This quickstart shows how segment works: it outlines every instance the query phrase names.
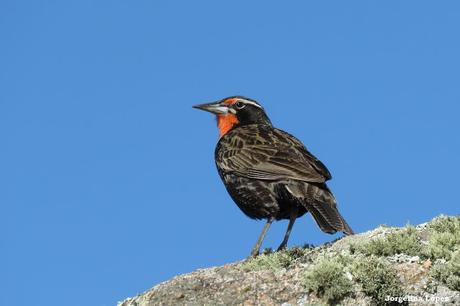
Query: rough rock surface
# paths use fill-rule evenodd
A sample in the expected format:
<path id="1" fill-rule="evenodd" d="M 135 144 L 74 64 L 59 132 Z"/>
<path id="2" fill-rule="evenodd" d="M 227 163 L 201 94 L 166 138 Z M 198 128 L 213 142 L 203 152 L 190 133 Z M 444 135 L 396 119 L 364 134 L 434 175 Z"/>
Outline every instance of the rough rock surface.
<path id="1" fill-rule="evenodd" d="M 143 293 L 119 303 L 120 306 L 181 305 L 324 305 L 332 304 L 349 305 L 460 305 L 460 273 L 458 265 L 453 259 L 459 251 L 458 234 L 453 232 L 448 241 L 446 259 L 430 255 L 431 245 L 436 237 L 431 233 L 435 230 L 429 225 L 433 221 L 410 228 L 391 228 L 383 226 L 368 232 L 352 236 L 345 237 L 334 242 L 317 247 L 294 248 L 283 252 L 265 254 L 256 259 L 250 259 L 217 267 L 201 269 L 191 273 L 178 276 L 157 285 Z M 368 282 L 359 282 L 360 276 L 355 263 L 368 258 L 379 260 L 394 273 L 396 279 L 388 281 L 378 276 L 369 275 L 377 283 L 387 281 L 387 285 L 369 289 Z M 318 284 L 309 284 L 305 274 L 314 267 L 321 274 L 319 263 L 325 261 L 339 262 L 338 267 L 339 278 L 343 279 L 344 287 L 327 293 L 328 283 L 321 284 L 322 280 L 318 280 Z M 451 260 L 453 269 L 449 270 L 445 281 L 431 272 L 435 266 L 443 267 Z M 436 219 L 449 218 L 460 224 L 458 217 L 441 217 Z M 397 296 L 380 297 L 386 293 L 396 292 Z M 383 243 L 370 246 L 369 242 L 377 240 Z M 395 236 L 407 233 L 410 236 Z M 407 247 L 413 241 L 412 249 Z M 442 247 L 447 243 L 441 242 Z"/>

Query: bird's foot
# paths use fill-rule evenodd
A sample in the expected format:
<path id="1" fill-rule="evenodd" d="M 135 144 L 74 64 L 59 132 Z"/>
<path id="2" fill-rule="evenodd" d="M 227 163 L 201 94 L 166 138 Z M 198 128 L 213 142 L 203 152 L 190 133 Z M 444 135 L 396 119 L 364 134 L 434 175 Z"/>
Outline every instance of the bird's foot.
<path id="1" fill-rule="evenodd" d="M 287 248 L 287 244 L 282 244 L 277 248 L 277 252 L 280 251 L 285 250 Z"/>

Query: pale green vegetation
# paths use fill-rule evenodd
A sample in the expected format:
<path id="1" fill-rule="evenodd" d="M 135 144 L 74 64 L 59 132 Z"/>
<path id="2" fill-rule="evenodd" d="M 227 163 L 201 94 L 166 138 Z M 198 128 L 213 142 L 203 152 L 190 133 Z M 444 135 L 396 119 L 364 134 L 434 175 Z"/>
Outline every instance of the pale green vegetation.
<path id="1" fill-rule="evenodd" d="M 326 300 L 328 304 L 334 304 L 341 300 L 352 293 L 353 284 L 350 279 L 346 277 L 344 260 L 342 260 L 335 258 L 322 258 L 307 268 L 304 275 L 304 284 L 307 290 L 307 291 L 315 293 L 315 295 Z"/>
<path id="2" fill-rule="evenodd" d="M 409 225 L 404 228 L 395 230 L 391 233 L 386 235 L 383 237 L 374 239 L 366 242 L 357 243 L 350 245 L 350 252 L 353 253 L 358 252 L 367 255 L 386 256 L 390 256 L 395 254 L 420 255 L 422 248 L 420 241 L 417 235 L 417 230 L 412 226 Z"/>
<path id="3" fill-rule="evenodd" d="M 292 264 L 298 259 L 304 256 L 308 251 L 308 249 L 298 247 L 294 247 L 289 249 L 277 252 L 272 252 L 270 249 L 266 250 L 260 255 L 254 258 L 251 258 L 245 261 L 242 265 L 242 269 L 249 271 L 257 271 L 269 269 L 273 271 L 279 270 L 283 268 L 288 268 Z"/>
<path id="4" fill-rule="evenodd" d="M 416 227 L 409 225 L 403 228 L 386 228 L 387 232 L 376 238 L 366 239 L 351 243 L 347 252 L 341 255 L 337 253 L 315 249 L 297 247 L 278 252 L 266 251 L 258 257 L 249 259 L 240 266 L 247 271 L 271 270 L 275 272 L 301 263 L 304 267 L 302 272 L 303 284 L 308 292 L 313 293 L 325 303 L 330 304 L 335 304 L 347 297 L 353 298 L 355 292 L 361 288 L 362 292 L 372 299 L 373 303 L 380 305 L 395 303 L 390 301 L 385 301 L 386 297 L 400 297 L 405 295 L 404 286 L 401 282 L 388 257 L 398 254 L 417 256 L 422 261 L 431 260 L 433 264 L 429 273 L 432 278 L 429 284 L 434 284 L 433 290 L 435 290 L 438 282 L 445 284 L 450 289 L 460 291 L 460 217 L 453 217 L 439 216 L 424 226 Z"/>
<path id="5" fill-rule="evenodd" d="M 425 256 L 434 259 L 439 259 L 441 258 L 449 260 L 454 252 L 460 249 L 460 217 L 455 217 L 441 216 L 428 223 L 429 234 L 428 239 L 428 245 L 424 253 Z"/>
<path id="6" fill-rule="evenodd" d="M 377 305 L 382 305 L 391 304 L 391 301 L 386 302 L 385 297 L 399 297 L 404 295 L 403 287 L 394 269 L 385 261 L 373 255 L 370 256 L 359 258 L 352 263 L 352 272 L 356 279 L 361 285 L 364 293 L 372 298 Z"/>
<path id="7" fill-rule="evenodd" d="M 460 248 L 460 217 L 451 217 L 441 216 L 428 223 L 426 227 L 427 233 L 427 243 L 423 243 L 418 230 L 410 225 L 400 229 L 395 229 L 390 233 L 382 237 L 374 239 L 369 241 L 352 244 L 350 247 L 350 253 L 360 253 L 368 255 L 385 256 L 390 256 L 396 254 L 403 254 L 425 258 L 437 259 L 442 258 L 449 260 L 453 252 Z"/>
<path id="8" fill-rule="evenodd" d="M 445 284 L 449 289 L 460 291 L 460 251 L 456 251 L 452 256 L 450 260 L 444 263 L 438 262 L 433 266 L 430 272 L 431 275 Z"/>
<path id="9" fill-rule="evenodd" d="M 402 229 L 396 229 L 392 232 L 382 237 L 365 242 L 355 243 L 350 246 L 350 253 L 359 253 L 367 255 L 384 256 L 390 256 L 396 254 L 404 254 L 412 256 L 418 256 L 423 259 L 432 259 L 435 263 L 430 274 L 436 279 L 454 290 L 460 290 L 460 255 L 458 255 L 460 251 L 460 217 L 440 216 L 429 222 L 424 230 L 417 231 L 417 229 L 409 225 Z"/>
<path id="10" fill-rule="evenodd" d="M 446 285 L 449 289 L 460 291 L 460 217 L 451 217 L 443 216 L 435 219 L 428 224 L 428 226 L 431 232 L 428 238 L 428 245 L 426 255 L 434 259 L 438 259 L 435 263 L 430 272 L 433 277 Z"/>

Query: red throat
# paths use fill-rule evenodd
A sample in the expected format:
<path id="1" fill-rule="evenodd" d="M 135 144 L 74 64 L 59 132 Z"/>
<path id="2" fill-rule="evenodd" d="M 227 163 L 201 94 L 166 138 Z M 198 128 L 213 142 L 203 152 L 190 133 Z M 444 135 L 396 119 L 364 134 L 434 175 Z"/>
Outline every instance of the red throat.
<path id="1" fill-rule="evenodd" d="M 218 115 L 217 118 L 217 124 L 219 129 L 220 135 L 220 137 L 222 137 L 231 130 L 233 126 L 239 123 L 238 119 L 237 119 L 236 115 L 232 114 L 227 114 L 225 115 Z"/>

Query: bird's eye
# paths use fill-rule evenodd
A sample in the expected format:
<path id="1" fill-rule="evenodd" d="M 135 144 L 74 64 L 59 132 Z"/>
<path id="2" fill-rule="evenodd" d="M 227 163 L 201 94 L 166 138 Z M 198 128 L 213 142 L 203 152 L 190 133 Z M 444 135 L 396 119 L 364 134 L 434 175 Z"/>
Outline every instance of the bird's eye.
<path id="1" fill-rule="evenodd" d="M 235 103 L 235 106 L 239 109 L 241 109 L 245 107 L 245 104 L 243 102 L 239 101 Z"/>

